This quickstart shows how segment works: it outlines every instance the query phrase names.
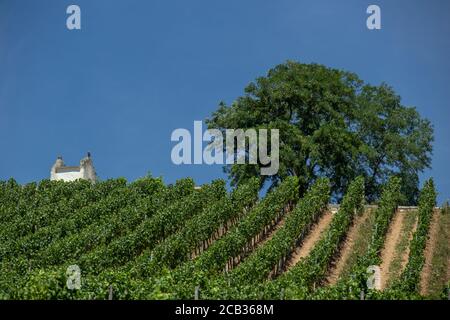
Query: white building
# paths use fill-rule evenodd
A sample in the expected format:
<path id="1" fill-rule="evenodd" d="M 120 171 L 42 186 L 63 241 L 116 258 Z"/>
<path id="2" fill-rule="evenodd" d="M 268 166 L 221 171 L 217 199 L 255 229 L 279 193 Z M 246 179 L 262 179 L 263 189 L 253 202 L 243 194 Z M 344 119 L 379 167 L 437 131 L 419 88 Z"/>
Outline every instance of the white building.
<path id="1" fill-rule="evenodd" d="M 89 152 L 87 156 L 80 161 L 80 166 L 65 166 L 65 165 L 61 156 L 58 157 L 56 161 L 51 170 L 50 180 L 74 181 L 78 179 L 82 179 L 89 180 L 93 182 L 97 180 L 96 174 L 90 154 Z"/>

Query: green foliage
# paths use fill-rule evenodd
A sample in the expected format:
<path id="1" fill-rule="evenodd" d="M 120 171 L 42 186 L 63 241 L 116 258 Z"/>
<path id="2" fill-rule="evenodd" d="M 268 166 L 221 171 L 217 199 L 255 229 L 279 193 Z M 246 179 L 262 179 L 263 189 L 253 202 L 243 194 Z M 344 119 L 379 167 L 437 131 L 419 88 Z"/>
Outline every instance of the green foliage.
<path id="1" fill-rule="evenodd" d="M 169 286 L 160 289 L 171 297 L 182 298 L 190 298 L 195 287 L 196 286 L 206 287 L 212 284 L 230 259 L 235 259 L 238 255 L 245 256 L 246 252 L 251 249 L 252 239 L 259 234 L 278 217 L 284 213 L 289 204 L 295 202 L 297 195 L 296 191 L 298 182 L 296 178 L 292 177 L 287 179 L 279 186 L 271 191 L 244 216 L 240 220 L 235 227 L 231 229 L 222 237 L 213 243 L 207 250 L 194 260 L 189 261 L 175 269 L 169 276 Z M 259 185 L 253 185 L 257 189 Z"/>
<path id="2" fill-rule="evenodd" d="M 450 280 L 445 286 L 443 290 L 442 291 L 441 295 L 441 299 L 446 300 L 444 299 L 450 300 Z"/>
<path id="3" fill-rule="evenodd" d="M 33 184 L 23 187 L 16 188 L 11 182 L 12 190 L 5 195 L 12 197 L 5 202 L 10 204 L 9 209 L 13 213 L 9 215 L 9 221 L 4 220 L 0 228 L 0 239 L 2 243 L 9 240 L 24 236 L 34 232 L 39 228 L 44 227 L 53 223 L 70 212 L 70 207 L 80 207 L 91 201 L 95 201 L 96 192 L 91 192 L 91 184 L 85 181 L 78 181 L 66 186 L 60 181 L 54 181 L 42 180 L 38 186 Z"/>
<path id="4" fill-rule="evenodd" d="M 322 281 L 329 267 L 333 257 L 336 255 L 345 236 L 353 221 L 356 214 L 360 213 L 363 207 L 364 197 L 364 179 L 358 176 L 350 185 L 348 190 L 338 211 L 334 216 L 327 230 L 323 236 L 305 259 L 301 261 L 290 270 L 281 275 L 278 279 L 268 285 L 268 296 L 274 298 L 278 297 L 282 289 L 285 290 L 285 297 L 298 298 L 307 294 L 314 286 Z"/>
<path id="5" fill-rule="evenodd" d="M 367 291 L 367 267 L 374 265 L 380 265 L 380 255 L 390 223 L 401 198 L 401 179 L 397 177 L 392 177 L 384 187 L 382 195 L 375 213 L 375 222 L 373 228 L 372 238 L 368 248 L 367 253 L 360 258 L 353 270 L 349 280 L 343 280 L 357 283 L 358 288 L 357 292 L 363 291 Z"/>
<path id="6" fill-rule="evenodd" d="M 323 281 L 356 214 L 360 212 L 364 199 L 364 180 L 361 176 L 351 182 L 340 205 L 328 228 L 307 257 L 285 272 L 283 264 L 293 249 L 304 237 L 312 224 L 326 208 L 330 194 L 330 181 L 325 178 L 318 178 L 302 199 L 298 199 L 299 179 L 289 176 L 258 201 L 258 192 L 261 181 L 253 177 L 227 194 L 224 180 L 218 180 L 197 190 L 192 179 L 183 179 L 167 187 L 160 178 L 147 177 L 129 184 L 122 178 L 93 184 L 82 181 L 66 183 L 45 180 L 37 184 L 19 185 L 13 180 L 0 181 L 0 240 L 0 299 L 108 299 L 111 294 L 113 299 L 192 299 L 195 287 L 200 285 L 200 298 L 206 299 L 359 299 L 362 290 L 366 299 L 422 299 L 418 292 L 419 275 L 424 262 L 423 254 L 436 197 L 436 193 L 432 180 L 426 182 L 419 199 L 419 223 L 411 244 L 409 261 L 397 284 L 382 292 L 366 289 L 367 266 L 380 264 L 379 256 L 391 218 L 402 197 L 400 177 L 394 177 L 386 184 L 375 215 L 372 236 L 367 253 L 360 257 L 348 276 L 332 286 L 323 286 Z M 67 268 L 70 264 L 81 266 L 81 290 L 70 290 L 67 286 Z M 285 222 L 268 241 L 260 242 L 282 216 Z M 441 296 L 445 299 L 449 293 L 446 287 Z"/>
<path id="7" fill-rule="evenodd" d="M 203 209 L 207 202 L 216 199 L 219 195 L 223 194 L 223 184 L 219 182 L 204 186 L 201 190 L 194 190 L 194 183 L 191 178 L 180 181 L 181 186 L 178 190 L 180 197 L 166 207 L 162 207 L 154 216 L 145 220 L 131 232 L 121 237 L 115 238 L 111 243 L 102 245 L 80 257 L 78 263 L 83 270 L 87 270 L 91 273 L 98 273 L 107 268 L 124 264 L 144 250 L 153 248 L 157 243 L 173 233 L 183 228 L 185 220 L 197 214 Z"/>
<path id="8" fill-rule="evenodd" d="M 152 250 L 148 250 L 135 262 L 131 264 L 131 273 L 141 277 L 153 276 L 157 274 L 165 267 L 172 269 L 181 263 L 191 258 L 193 251 L 200 247 L 203 250 L 210 244 L 210 239 L 215 237 L 219 229 L 223 228 L 230 222 L 236 221 L 252 206 L 256 199 L 259 183 L 256 179 L 247 184 L 239 187 L 230 195 L 226 197 L 225 190 L 221 193 L 222 197 L 216 201 L 212 201 L 199 215 L 196 215 L 187 221 L 184 227 L 178 232 L 165 238 L 161 243 Z"/>
<path id="9" fill-rule="evenodd" d="M 296 190 L 298 182 L 296 178 L 291 178 L 286 180 L 279 186 L 271 192 L 269 192 L 263 200 L 257 204 L 245 218 L 240 221 L 237 227 L 225 236 L 217 241 L 201 256 L 195 262 L 198 269 L 203 271 L 214 272 L 222 270 L 228 260 L 242 253 L 242 248 L 244 248 L 252 238 L 259 234 L 260 232 L 283 212 L 288 204 L 296 200 Z"/>
<path id="10" fill-rule="evenodd" d="M 285 223 L 265 245 L 256 249 L 247 259 L 231 272 L 230 277 L 231 283 L 240 285 L 253 283 L 264 280 L 277 264 L 283 261 L 295 248 L 298 243 L 305 237 L 310 226 L 327 207 L 329 199 L 329 183 L 328 179 L 319 179 L 307 193 L 304 198 L 299 201 L 292 213 L 288 214 Z"/>
<path id="11" fill-rule="evenodd" d="M 418 190 L 418 173 L 430 166 L 433 136 L 433 129 L 429 121 L 420 117 L 415 108 L 403 106 L 400 97 L 386 84 L 375 86 L 366 84 L 353 73 L 329 68 L 316 64 L 305 64 L 289 61 L 268 71 L 266 76 L 258 78 L 244 89 L 246 94 L 236 99 L 230 107 L 222 103 L 207 121 L 208 127 L 212 129 L 268 129 L 275 128 L 280 130 L 280 168 L 277 175 L 261 177 L 274 185 L 291 174 L 300 178 L 299 191 L 301 196 L 318 177 L 323 176 L 330 178 L 333 195 L 340 198 L 345 192 L 350 182 L 359 175 L 364 175 L 366 186 L 366 195 L 369 201 L 377 200 L 381 192 L 381 187 L 392 174 L 398 174 L 403 178 L 402 191 L 409 203 L 415 203 Z M 255 165 L 234 165 L 225 167 L 232 181 L 236 184 L 260 173 L 262 163 Z"/>
<path id="12" fill-rule="evenodd" d="M 428 278 L 427 289 L 429 295 L 433 298 L 439 298 L 448 278 L 448 269 L 450 265 L 450 259 L 449 261 L 450 253 L 450 209 L 448 201 L 443 204 L 441 209 L 437 216 L 437 221 L 438 225 L 436 226 L 435 245 L 432 255 L 431 265 L 432 271 Z"/>
<path id="13" fill-rule="evenodd" d="M 399 280 L 393 287 L 393 289 L 410 292 L 419 292 L 420 275 L 425 261 L 424 252 L 427 240 L 432 217 L 436 203 L 436 196 L 437 196 L 433 180 L 429 179 L 425 184 L 421 192 L 419 200 L 418 221 L 417 228 L 410 245 L 410 250 L 408 263 Z"/>
<path id="14" fill-rule="evenodd" d="M 351 271 L 349 276 L 338 281 L 335 285 L 317 288 L 315 291 L 311 291 L 311 285 L 320 281 L 320 276 L 325 270 L 319 266 L 308 266 L 316 261 L 324 261 L 322 260 L 310 260 L 315 254 L 312 252 L 305 262 L 299 264 L 295 268 L 299 270 L 295 279 L 299 285 L 288 287 L 283 276 L 278 281 L 285 282 L 281 285 L 273 284 L 268 286 L 270 296 L 273 297 L 280 293 L 282 287 L 287 287 L 285 298 L 308 299 L 354 299 L 359 300 L 362 291 L 366 299 L 382 299 L 390 296 L 400 298 L 400 294 L 405 299 L 409 298 L 413 299 L 417 297 L 409 292 L 399 292 L 387 291 L 382 293 L 372 290 L 367 290 L 367 268 L 372 265 L 379 265 L 381 261 L 379 257 L 390 222 L 395 211 L 402 196 L 400 192 L 401 188 L 401 179 L 397 177 L 392 177 L 384 187 L 378 207 L 375 212 L 375 222 L 373 226 L 372 238 L 366 253 L 358 259 L 356 264 Z M 320 251 L 320 244 L 317 244 L 312 251 Z M 300 274 L 301 270 L 306 270 L 301 275 Z"/>
<path id="15" fill-rule="evenodd" d="M 73 260 L 74 262 L 84 253 L 94 249 L 100 245 L 108 243 L 113 239 L 127 233 L 141 223 L 142 220 L 151 216 L 162 206 L 168 201 L 171 201 L 178 196 L 179 192 L 177 187 L 169 188 L 165 186 L 160 179 L 149 178 L 146 182 L 146 187 L 142 188 L 143 182 L 138 180 L 139 186 L 131 184 L 129 188 L 125 188 L 123 193 L 118 197 L 114 197 L 111 202 L 105 204 L 100 209 L 103 214 L 102 218 L 82 229 L 56 241 L 39 252 L 32 260 L 33 268 L 57 265 Z M 96 214 L 96 211 L 90 214 Z"/>
<path id="16" fill-rule="evenodd" d="M 31 203 L 36 206 L 28 215 L 35 214 L 36 219 L 43 220 L 42 214 L 45 214 L 47 219 L 53 222 L 21 237 L 20 234 L 14 234 L 16 228 L 9 226 L 11 231 L 2 233 L 7 239 L 0 244 L 0 257 L 3 259 L 11 257 L 13 255 L 18 256 L 23 255 L 30 258 L 39 253 L 41 249 L 46 248 L 49 244 L 78 230 L 82 227 L 94 222 L 106 212 L 109 212 L 104 209 L 118 204 L 115 200 L 126 190 L 126 181 L 122 179 L 110 180 L 93 185 L 88 184 L 89 188 L 76 191 L 73 193 L 71 199 L 64 199 L 56 202 L 52 207 L 53 212 L 58 212 L 54 215 L 48 215 L 47 210 L 37 204 L 41 200 L 32 200 L 41 196 L 39 193 L 18 196 L 20 203 Z M 67 184 L 66 187 L 69 191 L 78 184 L 85 185 L 85 181 Z M 34 219 L 29 217 L 23 217 L 23 219 Z"/>

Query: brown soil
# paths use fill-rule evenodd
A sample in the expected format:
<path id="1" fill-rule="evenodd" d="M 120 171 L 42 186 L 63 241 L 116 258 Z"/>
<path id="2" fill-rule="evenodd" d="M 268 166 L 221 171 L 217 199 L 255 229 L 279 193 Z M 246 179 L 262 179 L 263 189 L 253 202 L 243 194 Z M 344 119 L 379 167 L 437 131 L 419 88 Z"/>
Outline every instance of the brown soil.
<path id="1" fill-rule="evenodd" d="M 408 245 L 406 249 L 403 253 L 401 259 L 401 272 L 405 269 L 409 259 L 410 247 L 411 242 L 417 229 L 418 223 L 418 217 L 417 217 L 412 229 L 410 232 L 408 240 Z"/>
<path id="2" fill-rule="evenodd" d="M 340 251 L 339 255 L 332 266 L 327 279 L 327 283 L 331 285 L 335 284 L 338 280 L 352 251 L 354 244 L 355 239 L 359 233 L 360 226 L 368 217 L 370 213 L 370 210 L 365 210 L 365 212 L 360 216 L 355 217 L 354 222 L 349 231 L 344 242 Z"/>
<path id="3" fill-rule="evenodd" d="M 403 223 L 404 215 L 405 213 L 397 211 L 394 215 L 393 220 L 391 221 L 382 252 L 381 253 L 381 260 L 382 262 L 380 267 L 381 279 L 381 291 L 385 288 L 389 278 L 389 268 L 392 261 L 396 253 L 396 247 L 401 235 Z"/>
<path id="4" fill-rule="evenodd" d="M 289 259 L 290 260 L 286 263 L 287 269 L 289 269 L 297 264 L 301 259 L 306 257 L 310 252 L 323 233 L 327 228 L 332 221 L 333 213 L 327 211 L 320 217 L 318 221 L 311 229 L 309 233 L 301 244 L 301 245 L 296 248 Z"/>
<path id="5" fill-rule="evenodd" d="M 420 291 L 421 295 L 427 295 L 428 293 L 429 276 L 431 275 L 432 269 L 432 264 L 433 254 L 435 250 L 438 228 L 439 230 L 439 222 L 440 214 L 438 210 L 435 210 L 432 219 L 428 238 L 424 254 L 425 258 L 425 263 L 421 273 L 420 287 Z"/>

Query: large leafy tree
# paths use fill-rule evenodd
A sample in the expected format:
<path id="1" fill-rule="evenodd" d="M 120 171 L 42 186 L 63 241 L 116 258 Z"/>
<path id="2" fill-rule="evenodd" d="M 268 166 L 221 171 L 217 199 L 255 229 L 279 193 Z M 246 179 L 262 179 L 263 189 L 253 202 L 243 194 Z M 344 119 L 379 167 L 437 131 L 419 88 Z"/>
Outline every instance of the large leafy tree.
<path id="1" fill-rule="evenodd" d="M 270 70 L 266 76 L 258 78 L 245 88 L 245 94 L 237 99 L 229 106 L 224 103 L 220 104 L 218 110 L 206 121 L 210 129 L 250 129 L 279 129 L 280 137 L 280 164 L 278 173 L 272 176 L 262 176 L 262 183 L 268 183 L 272 186 L 277 185 L 285 177 L 293 175 L 298 176 L 301 182 L 299 193 L 303 194 L 316 179 L 324 176 L 330 179 L 334 196 L 338 199 L 342 196 L 351 180 L 362 174 L 366 180 L 366 194 L 370 202 L 376 200 L 380 193 L 380 186 L 392 175 L 402 176 L 404 194 L 408 203 L 415 203 L 418 191 L 418 173 L 430 166 L 432 149 L 433 129 L 429 121 L 420 117 L 415 108 L 403 106 L 400 97 L 387 85 L 374 86 L 364 83 L 356 74 L 315 64 L 305 64 L 289 61 Z M 237 164 L 224 167 L 234 185 L 238 184 L 260 174 L 262 163 L 254 164 Z"/>

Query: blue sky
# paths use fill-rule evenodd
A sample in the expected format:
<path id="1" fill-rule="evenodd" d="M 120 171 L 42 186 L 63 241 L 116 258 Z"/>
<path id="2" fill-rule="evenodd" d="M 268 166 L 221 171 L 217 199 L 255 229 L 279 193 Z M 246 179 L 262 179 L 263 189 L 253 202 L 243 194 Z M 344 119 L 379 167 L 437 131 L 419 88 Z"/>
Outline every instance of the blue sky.
<path id="1" fill-rule="evenodd" d="M 450 36 L 450 1 L 355 1 L 329 1 L 194 0 L 188 1 L 88 0 L 0 0 L 0 180 L 12 177 L 23 183 L 46 178 L 57 155 L 62 155 L 66 163 L 74 165 L 90 150 L 98 173 L 102 179 L 123 176 L 131 181 L 147 174 L 162 175 L 168 183 L 190 175 L 200 184 L 224 175 L 220 166 L 194 165 L 177 166 L 171 163 L 170 153 L 174 143 L 170 141 L 171 132 L 178 127 L 193 130 L 193 121 L 207 118 L 222 100 L 229 103 L 242 94 L 246 84 L 265 73 L 270 68 L 289 59 L 306 63 L 314 62 L 354 72 L 371 84 L 388 83 L 401 95 L 403 104 L 416 106 L 421 114 L 431 120 L 435 128 L 433 167 L 422 175 L 422 179 L 433 176 L 437 182 L 440 202 L 450 197 L 450 107 Z M 371 3 L 381 6 L 382 30 L 370 31 L 366 28 L 366 9 Z M 69 31 L 66 27 L 66 9 L 71 3 L 81 6 L 82 30 Z"/>

